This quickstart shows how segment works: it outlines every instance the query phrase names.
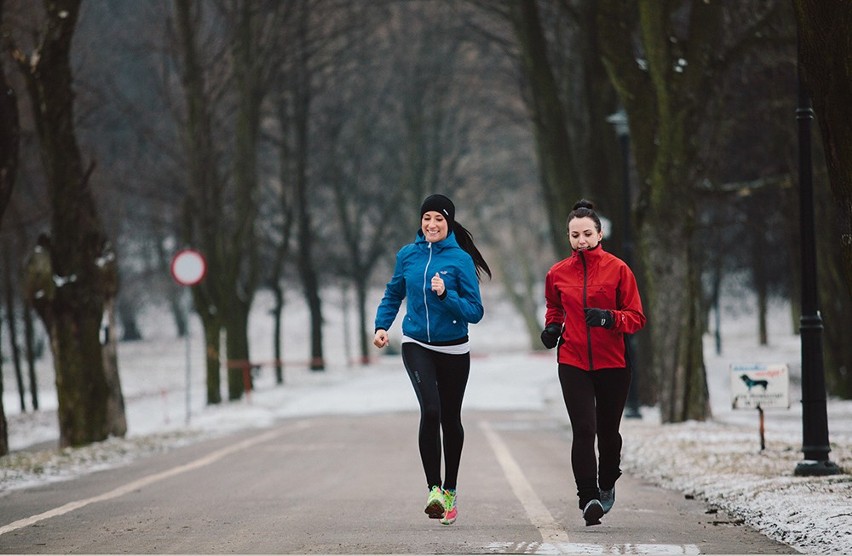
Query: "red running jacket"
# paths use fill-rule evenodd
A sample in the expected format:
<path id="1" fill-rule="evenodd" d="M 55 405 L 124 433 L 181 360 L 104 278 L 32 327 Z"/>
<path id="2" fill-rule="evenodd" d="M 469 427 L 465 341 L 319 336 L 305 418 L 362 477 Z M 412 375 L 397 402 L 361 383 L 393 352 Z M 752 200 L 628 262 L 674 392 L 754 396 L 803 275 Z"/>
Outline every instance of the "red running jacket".
<path id="1" fill-rule="evenodd" d="M 632 334 L 643 328 L 646 322 L 634 274 L 622 260 L 607 252 L 599 245 L 594 249 L 576 251 L 569 257 L 553 265 L 546 275 L 545 290 L 546 306 L 545 325 L 556 323 L 562 325 L 562 333 L 558 351 L 558 362 L 587 370 L 626 367 L 624 334 Z M 598 308 L 612 311 L 615 323 L 611 329 L 586 326 L 584 308 Z"/>

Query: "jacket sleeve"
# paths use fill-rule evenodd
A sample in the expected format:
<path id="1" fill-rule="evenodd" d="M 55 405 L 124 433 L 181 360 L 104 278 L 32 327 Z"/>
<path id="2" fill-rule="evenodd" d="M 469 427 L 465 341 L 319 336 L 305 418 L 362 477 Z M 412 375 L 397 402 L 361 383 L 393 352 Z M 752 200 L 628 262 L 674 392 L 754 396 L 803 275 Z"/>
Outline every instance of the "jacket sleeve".
<path id="1" fill-rule="evenodd" d="M 552 270 L 547 273 L 545 280 L 545 299 L 546 303 L 545 322 L 545 327 L 551 323 L 563 324 L 565 319 L 565 312 L 562 303 L 560 294 L 554 283 L 554 276 Z"/>
<path id="2" fill-rule="evenodd" d="M 635 277 L 631 269 L 624 263 L 620 269 L 620 274 L 617 295 L 617 309 L 613 311 L 614 321 L 613 330 L 628 334 L 632 334 L 642 329 L 645 325 L 646 321 Z"/>
<path id="3" fill-rule="evenodd" d="M 482 304 L 480 290 L 473 261 L 465 252 L 465 256 L 460 259 L 459 286 L 458 290 L 447 289 L 442 302 L 446 304 L 452 314 L 466 322 L 472 324 L 478 323 L 484 315 L 484 308 Z"/>
<path id="4" fill-rule="evenodd" d="M 406 286 L 403 267 L 403 250 L 400 250 L 397 254 L 395 266 L 393 274 L 385 289 L 384 295 L 377 309 L 375 321 L 375 330 L 381 329 L 388 330 L 393 323 L 398 312 L 401 304 L 406 294 Z"/>

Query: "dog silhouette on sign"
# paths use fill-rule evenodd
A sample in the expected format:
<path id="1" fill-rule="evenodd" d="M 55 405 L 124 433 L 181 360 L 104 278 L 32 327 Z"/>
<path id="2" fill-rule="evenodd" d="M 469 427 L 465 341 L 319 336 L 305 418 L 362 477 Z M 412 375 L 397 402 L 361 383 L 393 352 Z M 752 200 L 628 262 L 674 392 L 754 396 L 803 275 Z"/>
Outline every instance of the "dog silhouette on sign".
<path id="1" fill-rule="evenodd" d="M 763 379 L 756 380 L 752 379 L 746 374 L 742 374 L 740 377 L 742 381 L 746 384 L 749 393 L 753 387 L 762 387 L 765 393 L 768 386 L 768 381 Z"/>

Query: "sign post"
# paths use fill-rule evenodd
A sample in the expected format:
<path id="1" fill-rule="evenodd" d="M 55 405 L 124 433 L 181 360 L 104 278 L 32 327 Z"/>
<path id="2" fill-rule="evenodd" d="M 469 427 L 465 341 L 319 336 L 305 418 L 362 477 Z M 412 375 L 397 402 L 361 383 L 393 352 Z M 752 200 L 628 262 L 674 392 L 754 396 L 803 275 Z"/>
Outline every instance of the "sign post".
<path id="1" fill-rule="evenodd" d="M 207 267 L 205 258 L 200 252 L 190 249 L 184 249 L 175 254 L 171 262 L 170 269 L 173 279 L 182 286 L 194 286 L 201 282 L 206 274 Z M 186 383 L 185 387 L 186 395 L 186 424 L 190 423 L 191 407 L 191 372 L 190 357 L 191 321 L 190 308 L 191 298 L 188 289 L 184 289 L 184 305 L 186 329 L 185 333 L 186 341 L 186 366 L 185 377 Z"/>
<path id="2" fill-rule="evenodd" d="M 761 451 L 765 449 L 764 426 L 764 408 L 782 408 L 789 409 L 790 405 L 789 396 L 789 375 L 787 366 L 783 364 L 730 364 L 730 371 L 732 409 L 743 409 L 756 408 L 759 413 L 759 423 L 760 445 Z"/>

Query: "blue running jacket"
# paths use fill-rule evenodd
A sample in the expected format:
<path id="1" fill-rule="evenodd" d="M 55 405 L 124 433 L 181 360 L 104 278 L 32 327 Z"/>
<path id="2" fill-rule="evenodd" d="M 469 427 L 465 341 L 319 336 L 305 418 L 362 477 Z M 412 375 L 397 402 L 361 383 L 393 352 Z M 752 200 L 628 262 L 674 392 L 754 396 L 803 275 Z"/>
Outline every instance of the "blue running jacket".
<path id="1" fill-rule="evenodd" d="M 419 230 L 415 242 L 402 247 L 397 254 L 393 276 L 387 284 L 383 298 L 377 310 L 374 328 L 388 330 L 395 319 L 403 299 L 407 297 L 406 312 L 402 326 L 403 335 L 425 343 L 438 344 L 466 338 L 468 334 L 468 324 L 479 323 L 484 313 L 475 267 L 471 256 L 459 246 L 453 232 L 440 242 L 429 243 Z M 431 279 L 438 272 L 445 283 L 445 295 L 442 300 L 431 288 Z"/>

